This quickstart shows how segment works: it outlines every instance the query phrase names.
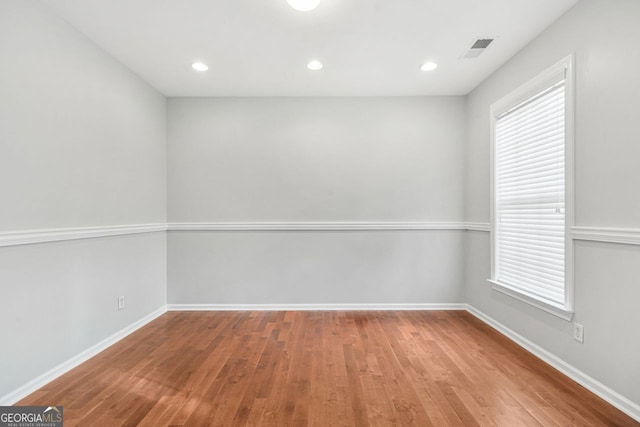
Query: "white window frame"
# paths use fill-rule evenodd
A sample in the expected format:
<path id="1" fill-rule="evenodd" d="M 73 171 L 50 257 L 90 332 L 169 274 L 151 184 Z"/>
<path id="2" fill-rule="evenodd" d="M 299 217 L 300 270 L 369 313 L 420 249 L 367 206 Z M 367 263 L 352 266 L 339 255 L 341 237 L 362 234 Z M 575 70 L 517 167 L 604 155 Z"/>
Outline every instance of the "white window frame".
<path id="1" fill-rule="evenodd" d="M 490 112 L 490 197 L 491 217 L 490 221 L 491 241 L 491 278 L 487 280 L 492 284 L 493 289 L 517 299 L 568 321 L 572 319 L 574 311 L 574 265 L 573 242 L 571 231 L 574 224 L 574 151 L 575 115 L 574 58 L 573 54 L 564 58 L 506 96 L 491 105 Z M 553 79 L 564 70 L 565 76 L 565 272 L 564 305 L 553 304 L 508 286 L 496 280 L 496 209 L 495 186 L 495 130 L 497 118 L 505 112 L 530 98 L 544 89 L 548 88 Z"/>

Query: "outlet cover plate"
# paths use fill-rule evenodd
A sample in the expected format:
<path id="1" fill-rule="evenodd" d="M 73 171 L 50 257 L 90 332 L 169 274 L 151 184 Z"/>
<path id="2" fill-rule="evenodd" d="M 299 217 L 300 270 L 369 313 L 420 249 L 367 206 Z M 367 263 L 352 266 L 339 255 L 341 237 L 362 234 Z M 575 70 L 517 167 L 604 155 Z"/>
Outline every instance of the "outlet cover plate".
<path id="1" fill-rule="evenodd" d="M 581 343 L 585 342 L 584 341 L 584 326 L 580 324 L 576 323 L 574 323 L 573 336 L 575 340 Z"/>

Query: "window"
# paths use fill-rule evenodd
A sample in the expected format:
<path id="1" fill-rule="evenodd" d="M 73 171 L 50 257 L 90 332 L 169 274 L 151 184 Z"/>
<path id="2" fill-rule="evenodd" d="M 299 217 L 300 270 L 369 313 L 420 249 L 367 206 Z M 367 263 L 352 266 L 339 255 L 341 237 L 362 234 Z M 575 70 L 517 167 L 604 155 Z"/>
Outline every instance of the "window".
<path id="1" fill-rule="evenodd" d="M 493 105 L 491 110 L 492 132 L 492 276 L 490 281 L 495 289 L 566 319 L 571 320 L 573 309 L 572 274 L 572 242 L 570 234 L 572 223 L 572 156 L 572 58 L 568 57 L 522 87 Z"/>

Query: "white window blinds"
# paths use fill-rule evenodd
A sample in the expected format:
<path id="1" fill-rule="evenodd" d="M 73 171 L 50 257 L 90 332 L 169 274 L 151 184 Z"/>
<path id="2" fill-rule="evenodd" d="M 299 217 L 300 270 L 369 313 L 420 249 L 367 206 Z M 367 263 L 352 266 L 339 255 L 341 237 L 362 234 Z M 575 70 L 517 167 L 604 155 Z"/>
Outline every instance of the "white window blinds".
<path id="1" fill-rule="evenodd" d="M 544 89 L 498 116 L 495 123 L 495 243 L 495 280 L 504 286 L 549 304 L 564 307 L 565 302 L 565 78 L 563 72 L 548 83 Z"/>

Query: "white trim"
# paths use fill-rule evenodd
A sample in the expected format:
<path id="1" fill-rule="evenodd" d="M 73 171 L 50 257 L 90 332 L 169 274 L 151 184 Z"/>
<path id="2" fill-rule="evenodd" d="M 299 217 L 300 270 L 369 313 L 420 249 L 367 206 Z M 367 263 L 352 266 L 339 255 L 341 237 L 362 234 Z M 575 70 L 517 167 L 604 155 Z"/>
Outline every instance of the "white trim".
<path id="1" fill-rule="evenodd" d="M 581 226 L 576 226 L 572 228 L 573 239 L 576 240 L 595 241 L 602 242 L 635 245 L 640 245 L 640 229 L 624 228 L 585 227 Z"/>
<path id="2" fill-rule="evenodd" d="M 168 231 L 334 231 L 367 230 L 468 230 L 468 224 L 464 222 L 205 222 L 201 223 L 168 223 Z"/>
<path id="3" fill-rule="evenodd" d="M 570 54 L 544 70 L 497 101 L 490 105 L 491 117 L 495 118 L 517 105 L 530 98 L 546 86 L 557 80 L 559 75 L 565 71 L 565 88 L 572 87 L 572 80 L 574 55 Z M 571 103 L 573 101 L 571 96 Z"/>
<path id="4" fill-rule="evenodd" d="M 492 284 L 492 289 L 523 302 L 533 306 L 553 315 L 568 321 L 572 320 L 574 312 L 558 306 L 545 302 L 534 296 L 531 296 L 507 285 L 491 279 L 486 280 Z"/>
<path id="5" fill-rule="evenodd" d="M 575 259 L 573 241 L 572 229 L 575 224 L 575 111 L 576 107 L 575 88 L 575 68 L 574 64 L 575 60 L 574 55 L 570 54 L 569 56 L 560 61 L 556 66 L 564 66 L 566 68 L 565 79 L 565 98 L 566 96 L 565 109 L 565 221 L 565 309 L 567 313 L 573 313 L 575 301 Z"/>
<path id="6" fill-rule="evenodd" d="M 367 310 L 374 311 L 403 311 L 414 310 L 419 311 L 446 310 L 465 310 L 467 306 L 465 303 L 436 303 L 392 304 L 378 303 L 357 304 L 352 304 L 170 304 L 166 307 L 168 311 L 363 311 Z"/>
<path id="7" fill-rule="evenodd" d="M 122 235 L 168 231 L 291 231 L 388 230 L 460 230 L 484 232 L 491 232 L 491 223 L 475 222 L 316 222 L 312 223 L 304 222 L 252 222 L 250 223 L 204 223 L 140 224 L 112 226 L 29 230 L 5 232 L 0 232 L 0 247 L 28 244 L 51 242 Z M 640 229 L 600 227 L 575 226 L 571 228 L 573 240 L 597 241 L 602 242 L 636 245 L 640 245 Z"/>
<path id="8" fill-rule="evenodd" d="M 93 238 L 166 231 L 312 231 L 351 231 L 366 230 L 370 231 L 387 230 L 447 230 L 490 231 L 487 223 L 446 222 L 208 222 L 206 223 L 176 223 L 138 224 L 111 226 L 24 230 L 0 232 L 0 247 Z"/>
<path id="9" fill-rule="evenodd" d="M 87 349 L 25 384 L 12 392 L 0 397 L 0 406 L 9 406 L 14 404 L 67 372 L 83 363 L 147 324 L 164 314 L 167 310 L 167 306 L 162 306 L 156 310 Z"/>
<path id="10" fill-rule="evenodd" d="M 159 224 L 139 224 L 114 226 L 92 227 L 67 228 L 49 229 L 25 230 L 6 232 L 0 232 L 0 247 L 29 244 L 61 241 L 81 239 L 102 237 L 135 234 L 166 231 L 166 224 L 161 223 Z"/>
<path id="11" fill-rule="evenodd" d="M 490 223 L 483 223 L 477 222 L 475 223 L 466 223 L 466 231 L 491 232 Z"/>
<path id="12" fill-rule="evenodd" d="M 467 305 L 467 311 L 474 316 L 499 332 L 529 352 L 601 398 L 623 412 L 640 422 L 640 405 L 634 402 L 601 383 L 555 355 L 515 332 L 509 328 L 470 305 Z"/>
<path id="13" fill-rule="evenodd" d="M 594 227 L 590 226 L 572 226 L 570 236 L 572 240 L 592 241 L 610 243 L 633 245 L 640 245 L 640 229 L 634 228 Z M 466 223 L 466 230 L 471 231 L 483 231 L 490 232 L 491 228 L 490 223 Z"/>

